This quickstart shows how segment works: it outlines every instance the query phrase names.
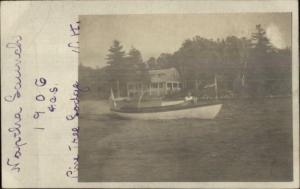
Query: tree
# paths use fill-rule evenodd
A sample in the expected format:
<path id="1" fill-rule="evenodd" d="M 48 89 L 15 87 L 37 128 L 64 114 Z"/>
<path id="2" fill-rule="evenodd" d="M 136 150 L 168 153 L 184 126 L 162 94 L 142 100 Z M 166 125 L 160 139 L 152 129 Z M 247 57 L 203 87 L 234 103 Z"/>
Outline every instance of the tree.
<path id="1" fill-rule="evenodd" d="M 126 69 L 124 69 L 124 71 L 126 75 L 125 81 L 132 81 L 130 80 L 137 81 L 147 82 L 151 79 L 150 78 L 148 74 L 147 65 L 143 61 L 142 55 L 139 50 L 133 47 L 132 47 L 129 52 L 127 57 L 126 58 Z"/>
<path id="2" fill-rule="evenodd" d="M 120 96 L 121 92 L 120 87 L 120 80 L 121 82 L 124 78 L 124 72 L 122 71 L 124 64 L 124 60 L 125 52 L 122 50 L 123 48 L 119 41 L 115 40 L 114 39 L 113 44 L 109 49 L 109 53 L 107 56 L 107 64 L 109 64 L 107 71 L 108 75 L 109 73 L 110 88 L 115 89 L 117 92 L 117 96 Z"/>
<path id="3" fill-rule="evenodd" d="M 123 47 L 120 43 L 119 41 L 115 40 L 114 39 L 113 44 L 109 49 L 109 55 L 108 53 L 106 60 L 107 58 L 107 64 L 114 66 L 114 65 L 118 65 L 122 63 L 124 59 L 125 53 L 122 49 L 123 49 Z"/>
<path id="4" fill-rule="evenodd" d="M 172 61 L 171 62 L 172 54 L 166 53 L 161 53 L 159 57 L 158 57 L 156 61 L 157 63 L 157 67 L 161 69 L 167 68 L 171 67 Z"/>
<path id="5" fill-rule="evenodd" d="M 256 32 L 253 33 L 251 38 L 252 46 L 250 53 L 249 62 L 247 72 L 249 91 L 253 96 L 263 96 L 267 95 L 270 91 L 269 92 L 270 86 L 270 82 L 273 80 L 272 75 L 273 75 L 271 70 L 273 65 L 272 57 L 274 56 L 275 49 L 270 42 L 268 38 L 264 29 L 260 25 L 256 25 Z"/>
<path id="6" fill-rule="evenodd" d="M 139 64 L 143 64 L 143 61 L 142 56 L 140 52 L 140 51 L 133 47 L 132 47 L 128 53 L 127 60 L 128 63 L 134 65 L 134 66 L 138 66 Z"/>
<path id="7" fill-rule="evenodd" d="M 148 62 L 146 62 L 150 69 L 156 69 L 157 67 L 157 63 L 155 58 L 154 57 L 150 57 L 147 61 Z"/>
<path id="8" fill-rule="evenodd" d="M 118 41 L 114 41 L 113 46 L 109 49 L 110 53 L 108 56 L 109 60 L 108 72 L 110 73 L 111 80 L 111 84 L 112 88 L 116 91 L 117 96 L 127 95 L 127 83 L 131 81 L 137 81 L 148 82 L 149 78 L 147 69 L 146 65 L 143 61 L 142 55 L 140 51 L 132 46 L 127 55 L 122 51 L 122 47 Z"/>
<path id="9" fill-rule="evenodd" d="M 256 32 L 252 33 L 252 39 L 251 37 L 253 50 L 261 55 L 265 55 L 273 51 L 274 49 L 273 45 L 270 42 L 270 41 L 266 35 L 266 33 L 264 29 L 262 28 L 260 24 L 256 25 Z"/>
<path id="10" fill-rule="evenodd" d="M 245 76 L 245 70 L 247 66 L 248 57 L 249 55 L 249 51 L 251 47 L 251 45 L 250 41 L 245 38 L 239 38 L 235 36 L 229 36 L 224 40 L 218 44 L 218 45 L 220 49 L 220 55 L 222 58 L 221 73 L 223 77 L 223 81 L 222 82 L 226 87 L 227 89 L 232 90 L 237 94 L 241 93 L 243 89 Z"/>
<path id="11" fill-rule="evenodd" d="M 217 71 L 218 66 L 220 61 L 220 57 L 217 50 L 217 43 L 212 40 L 203 38 L 199 36 L 195 36 L 194 38 L 185 40 L 179 50 L 174 53 L 173 58 L 173 63 L 181 75 L 181 77 L 186 85 L 187 88 L 190 88 L 194 86 L 199 87 L 194 83 L 201 79 L 203 86 L 207 82 L 214 81 L 214 76 Z"/>

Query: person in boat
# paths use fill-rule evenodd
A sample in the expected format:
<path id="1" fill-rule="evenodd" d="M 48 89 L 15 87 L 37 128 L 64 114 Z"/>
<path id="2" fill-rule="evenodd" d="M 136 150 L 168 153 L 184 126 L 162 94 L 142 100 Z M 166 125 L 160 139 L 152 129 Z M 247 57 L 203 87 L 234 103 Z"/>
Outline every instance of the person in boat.
<path id="1" fill-rule="evenodd" d="M 197 104 L 197 98 L 193 96 L 192 95 L 190 91 L 189 91 L 186 97 L 185 96 L 185 101 L 186 103 Z"/>

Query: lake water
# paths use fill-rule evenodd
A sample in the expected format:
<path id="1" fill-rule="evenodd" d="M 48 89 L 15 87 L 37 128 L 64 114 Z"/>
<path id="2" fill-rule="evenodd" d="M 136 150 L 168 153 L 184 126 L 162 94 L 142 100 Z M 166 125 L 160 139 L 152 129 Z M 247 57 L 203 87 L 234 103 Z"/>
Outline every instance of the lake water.
<path id="1" fill-rule="evenodd" d="M 81 101 L 79 124 L 80 129 L 79 148 L 79 181 L 86 182 L 122 181 L 133 182 L 138 181 L 143 182 L 185 182 L 232 181 L 292 181 L 292 100 L 288 98 L 275 98 L 273 99 L 239 100 L 228 100 L 223 102 L 223 107 L 217 118 L 213 120 L 188 119 L 143 121 L 122 119 L 109 115 L 107 101 Z"/>

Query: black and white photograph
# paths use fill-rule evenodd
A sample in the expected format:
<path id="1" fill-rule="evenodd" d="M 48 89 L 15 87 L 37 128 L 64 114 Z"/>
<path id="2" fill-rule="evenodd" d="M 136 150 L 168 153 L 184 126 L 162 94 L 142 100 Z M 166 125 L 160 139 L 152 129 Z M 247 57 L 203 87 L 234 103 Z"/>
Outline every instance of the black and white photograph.
<path id="1" fill-rule="evenodd" d="M 278 12 L 252 13 L 152 14 L 79 15 L 80 34 L 79 39 L 80 52 L 79 57 L 78 79 L 80 86 L 79 101 L 79 159 L 78 182 L 289 182 L 293 181 L 293 128 L 292 73 L 292 14 L 287 12 L 282 13 Z"/>

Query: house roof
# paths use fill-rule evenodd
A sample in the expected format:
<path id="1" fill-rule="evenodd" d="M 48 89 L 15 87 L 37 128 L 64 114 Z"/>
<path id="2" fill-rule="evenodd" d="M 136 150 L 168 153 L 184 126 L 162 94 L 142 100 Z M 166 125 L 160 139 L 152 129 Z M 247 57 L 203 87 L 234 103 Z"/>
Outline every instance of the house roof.
<path id="1" fill-rule="evenodd" d="M 150 76 L 151 82 L 156 82 L 173 81 L 179 81 L 180 77 L 178 71 L 177 72 L 176 68 L 169 68 L 167 69 L 153 70 L 149 70 L 149 74 Z"/>

